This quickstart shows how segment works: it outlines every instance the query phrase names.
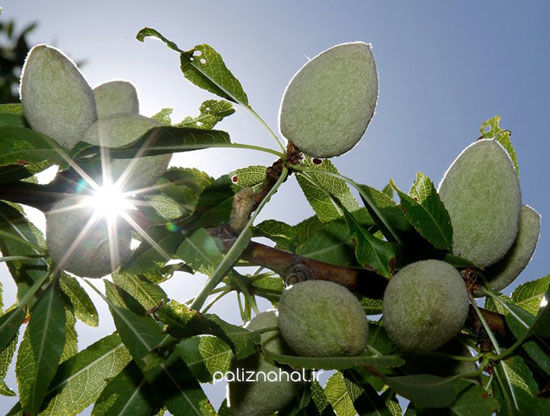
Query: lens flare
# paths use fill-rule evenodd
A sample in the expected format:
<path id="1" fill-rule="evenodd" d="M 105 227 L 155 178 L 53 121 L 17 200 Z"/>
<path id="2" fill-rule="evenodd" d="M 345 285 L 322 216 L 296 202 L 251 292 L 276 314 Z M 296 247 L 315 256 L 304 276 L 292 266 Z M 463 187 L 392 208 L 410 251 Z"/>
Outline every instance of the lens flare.
<path id="1" fill-rule="evenodd" d="M 115 219 L 123 214 L 127 211 L 135 208 L 127 197 L 127 195 L 115 184 L 108 184 L 101 187 L 94 192 L 92 196 L 89 197 L 88 202 L 94 209 L 97 215 L 111 220 Z"/>

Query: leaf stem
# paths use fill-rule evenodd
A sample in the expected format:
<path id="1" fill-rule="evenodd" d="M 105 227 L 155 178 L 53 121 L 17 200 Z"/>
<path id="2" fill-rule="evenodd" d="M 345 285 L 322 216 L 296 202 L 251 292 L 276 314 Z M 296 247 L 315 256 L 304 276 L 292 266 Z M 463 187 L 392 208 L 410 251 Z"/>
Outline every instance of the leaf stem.
<path id="1" fill-rule="evenodd" d="M 472 299 L 471 304 L 475 311 L 477 315 L 492 343 L 497 354 L 501 354 L 501 350 L 495 336 L 476 303 L 474 299 L 473 301 Z"/>
<path id="2" fill-rule="evenodd" d="M 285 152 L 285 148 L 279 138 L 276 134 L 272 129 L 255 110 L 253 110 L 251 106 L 245 105 L 246 110 L 266 129 L 269 134 L 276 142 L 282 151 L 283 152 Z"/>

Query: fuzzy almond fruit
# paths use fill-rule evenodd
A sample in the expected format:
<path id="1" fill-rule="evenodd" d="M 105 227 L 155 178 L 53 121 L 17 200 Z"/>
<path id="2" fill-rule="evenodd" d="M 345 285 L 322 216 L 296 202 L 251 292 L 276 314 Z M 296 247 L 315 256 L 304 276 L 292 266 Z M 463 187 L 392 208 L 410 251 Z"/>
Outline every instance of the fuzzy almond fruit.
<path id="1" fill-rule="evenodd" d="M 291 348 L 298 354 L 302 356 L 321 357 L 353 356 L 359 354 L 366 348 L 368 327 L 368 322 L 363 308 L 355 296 L 344 287 L 333 282 L 317 280 L 310 280 L 295 284 L 283 292 L 279 304 L 279 326 L 282 336 Z"/>
<path id="2" fill-rule="evenodd" d="M 494 139 L 483 139 L 475 142 L 469 146 L 459 155 L 448 169 L 439 186 L 438 192 L 450 216 L 453 229 L 453 241 L 452 250 L 453 254 L 462 257 L 483 268 L 490 266 L 503 258 L 515 241 L 518 230 L 521 202 L 521 196 L 518 178 L 512 162 L 506 150 Z"/>
<path id="3" fill-rule="evenodd" d="M 89 143 L 109 147 L 118 147 L 126 145 L 137 139 L 151 129 L 163 125 L 159 121 L 140 115 L 119 114 L 98 119 L 87 131 L 84 140 Z M 171 158 L 171 154 L 148 156 L 132 159 L 114 159 L 109 163 L 111 179 L 114 183 L 123 175 L 121 180 L 123 189 L 134 189 L 152 185 L 166 170 Z"/>
<path id="4" fill-rule="evenodd" d="M 127 81 L 119 80 L 114 80 L 102 84 L 94 88 L 93 91 L 96 103 L 97 113 L 97 118 L 102 118 L 113 115 L 122 114 L 139 114 L 139 103 L 136 89 L 133 84 Z"/>
<path id="5" fill-rule="evenodd" d="M 341 155 L 355 146 L 363 135 L 374 113 L 378 95 L 378 79 L 376 67 L 370 44 L 362 42 L 354 42 L 337 45 L 321 53 L 306 63 L 294 76 L 286 88 L 280 107 L 279 118 L 279 127 L 282 135 L 304 153 L 312 157 L 331 157 Z"/>
<path id="6" fill-rule="evenodd" d="M 502 260 L 485 270 L 484 275 L 492 290 L 498 292 L 505 288 L 516 279 L 529 263 L 532 257 L 538 242 L 540 233 L 541 216 L 536 210 L 524 204 L 521 208 L 519 228 L 518 234 L 512 247 Z M 484 296 L 480 293 L 476 293 L 476 296 Z"/>
<path id="7" fill-rule="evenodd" d="M 20 96 L 26 120 L 33 129 L 56 140 L 62 147 L 69 149 L 82 140 L 86 131 L 96 119 L 96 106 L 92 89 L 74 63 L 58 49 L 45 45 L 37 45 L 31 49 L 26 59 L 22 74 L 20 89 Z"/>
<path id="8" fill-rule="evenodd" d="M 465 283 L 460 274 L 451 264 L 438 260 L 425 260 L 412 263 L 400 270 L 391 280 L 386 289 L 383 300 L 383 308 L 384 324 L 389 337 L 396 344 L 404 351 L 417 353 L 433 351 L 447 342 L 457 334 L 463 326 L 467 316 L 469 305 L 469 299 Z"/>
<path id="9" fill-rule="evenodd" d="M 82 277 L 100 278 L 117 269 L 130 255 L 131 227 L 124 221 L 118 221 L 116 227 L 110 235 L 106 219 L 102 217 L 93 222 L 94 208 L 80 197 L 70 197 L 57 202 L 46 215 L 46 243 L 48 252 L 54 262 L 64 270 Z"/>
<path id="10" fill-rule="evenodd" d="M 244 371 L 254 371 L 254 377 L 258 376 L 257 381 L 232 381 L 228 383 L 228 398 L 229 406 L 235 416 L 268 416 L 286 406 L 296 395 L 302 383 L 293 380 L 298 380 L 298 377 L 291 378 L 293 371 L 277 367 L 266 360 L 262 353 L 257 353 L 242 360 L 234 361 L 231 367 L 233 374 L 237 374 L 237 369 L 242 375 Z M 280 354 L 287 354 L 291 351 L 277 331 L 269 331 L 261 334 L 261 341 L 264 349 Z M 270 310 L 257 315 L 246 327 L 250 330 L 258 330 L 277 326 L 278 322 L 276 311 Z M 274 374 L 281 374 L 283 374 L 279 380 L 275 381 L 264 378 Z M 301 373 L 296 372 L 295 377 Z"/>

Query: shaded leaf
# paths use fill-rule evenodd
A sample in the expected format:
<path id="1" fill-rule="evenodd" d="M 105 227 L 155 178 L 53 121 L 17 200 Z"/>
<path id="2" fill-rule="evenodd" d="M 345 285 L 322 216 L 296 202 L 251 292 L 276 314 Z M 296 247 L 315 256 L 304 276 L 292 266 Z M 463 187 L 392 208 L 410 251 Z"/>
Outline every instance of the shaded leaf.
<path id="1" fill-rule="evenodd" d="M 357 221 L 348 211 L 344 209 L 344 214 L 353 239 L 355 244 L 355 253 L 358 263 L 363 267 L 378 273 L 389 278 L 393 277 L 393 266 L 395 259 L 395 253 L 392 246 L 389 242 L 383 241 L 375 237 L 357 222 Z"/>
<path id="2" fill-rule="evenodd" d="M 290 250 L 293 246 L 297 238 L 297 233 L 294 227 L 280 221 L 274 220 L 266 220 L 253 227 L 253 237 L 264 237 L 268 238 L 276 243 L 278 248 L 285 250 Z"/>
<path id="3" fill-rule="evenodd" d="M 7 346 L 0 354 L 0 394 L 6 396 L 15 396 L 15 394 L 7 385 L 4 380 L 14 355 L 18 340 L 18 330 L 13 339 Z"/>
<path id="4" fill-rule="evenodd" d="M 388 241 L 393 242 L 403 243 L 407 235 L 411 233 L 412 228 L 405 217 L 401 208 L 386 194 L 366 185 L 359 185 L 358 190 L 364 204 L 372 218 Z"/>
<path id="5" fill-rule="evenodd" d="M 399 394 L 414 402 L 417 406 L 440 408 L 446 407 L 452 404 L 456 398 L 456 393 L 453 388 L 451 379 L 425 374 L 415 375 L 389 377 L 384 377 L 385 382 Z"/>
<path id="6" fill-rule="evenodd" d="M 389 368 L 398 367 L 404 364 L 404 360 L 397 355 L 379 356 L 368 355 L 364 353 L 356 356 L 338 357 L 305 357 L 277 354 L 271 351 L 264 350 L 264 354 L 271 359 L 282 364 L 286 364 L 292 367 L 299 367 L 309 369 L 345 369 L 357 366 L 369 366 L 385 368 Z"/>
<path id="7" fill-rule="evenodd" d="M 37 415 L 47 391 L 50 382 L 54 376 L 64 348 L 65 338 L 65 313 L 63 300 L 57 292 L 53 283 L 42 296 L 34 309 L 29 323 L 19 349 L 16 365 L 16 374 L 19 387 L 19 395 L 24 410 Z"/>
<path id="8" fill-rule="evenodd" d="M 91 416 L 146 416 L 156 414 L 161 409 L 162 405 L 155 390 L 145 379 L 141 371 L 134 361 L 131 361 L 120 373 L 110 380 L 95 403 Z"/>
<path id="9" fill-rule="evenodd" d="M 392 180 L 391 184 L 398 194 L 400 198 L 403 211 L 405 216 L 414 228 L 427 240 L 436 248 L 444 250 L 449 250 L 452 244 L 453 232 L 450 217 L 446 209 L 441 201 L 431 180 L 423 174 L 419 172 L 415 181 L 408 195 L 399 190 Z"/>

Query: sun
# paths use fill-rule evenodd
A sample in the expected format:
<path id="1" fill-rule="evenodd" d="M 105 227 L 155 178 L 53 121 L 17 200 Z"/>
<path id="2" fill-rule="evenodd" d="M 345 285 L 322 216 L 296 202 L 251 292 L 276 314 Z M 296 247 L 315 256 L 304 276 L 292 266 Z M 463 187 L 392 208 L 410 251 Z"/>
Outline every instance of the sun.
<path id="1" fill-rule="evenodd" d="M 87 203 L 94 208 L 94 211 L 97 216 L 105 218 L 108 220 L 115 220 L 130 210 L 135 209 L 127 193 L 123 192 L 120 186 L 116 184 L 106 184 L 97 188 L 94 192 L 88 199 Z"/>

